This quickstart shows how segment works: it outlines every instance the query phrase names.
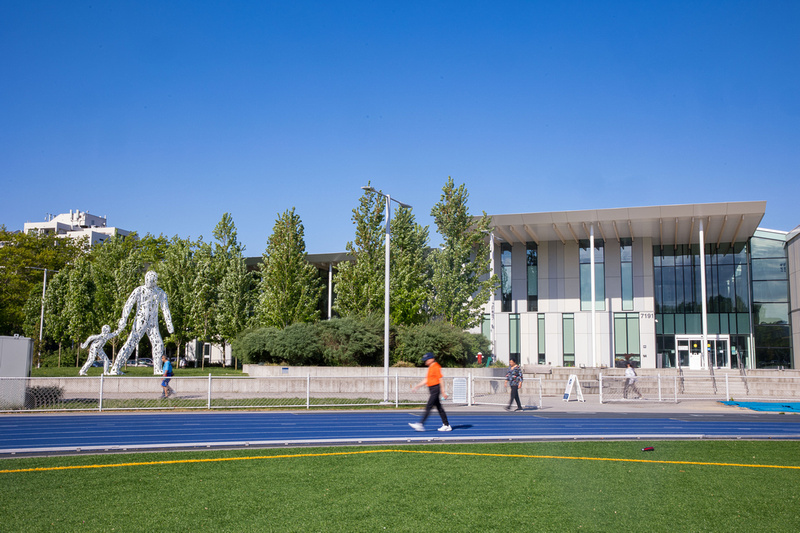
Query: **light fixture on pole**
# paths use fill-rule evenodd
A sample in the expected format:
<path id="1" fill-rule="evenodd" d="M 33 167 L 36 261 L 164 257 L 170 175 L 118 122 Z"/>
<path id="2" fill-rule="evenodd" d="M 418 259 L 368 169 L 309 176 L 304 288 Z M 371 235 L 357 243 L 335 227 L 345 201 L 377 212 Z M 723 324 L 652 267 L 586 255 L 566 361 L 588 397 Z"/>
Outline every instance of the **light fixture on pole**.
<path id="1" fill-rule="evenodd" d="M 389 348 L 390 326 L 390 216 L 390 206 L 392 199 L 402 207 L 409 208 L 413 207 L 390 197 L 390 195 L 377 190 L 370 186 L 362 186 L 363 191 L 383 195 L 386 199 L 385 245 L 385 303 L 384 308 L 385 312 L 384 329 L 384 377 L 385 381 L 384 386 L 384 403 L 388 403 L 389 384 Z"/>

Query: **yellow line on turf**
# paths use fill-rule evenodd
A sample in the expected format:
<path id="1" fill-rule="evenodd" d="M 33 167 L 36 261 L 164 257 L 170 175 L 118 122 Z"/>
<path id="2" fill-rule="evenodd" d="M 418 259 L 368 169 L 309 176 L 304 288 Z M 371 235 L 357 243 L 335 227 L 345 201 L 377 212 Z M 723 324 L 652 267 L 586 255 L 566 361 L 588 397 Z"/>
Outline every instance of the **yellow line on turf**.
<path id="1" fill-rule="evenodd" d="M 500 454 L 469 452 L 454 452 L 417 450 L 387 449 L 385 450 L 366 450 L 360 451 L 275 455 L 176 460 L 126 463 L 81 465 L 0 470 L 0 474 L 68 470 L 111 468 L 139 466 L 200 463 L 234 461 L 243 461 L 267 459 L 340 456 L 391 453 L 426 454 L 464 456 L 514 458 L 543 459 L 620 462 L 678 465 L 713 466 L 757 468 L 792 469 L 800 469 L 800 466 L 728 463 L 634 459 L 538 455 L 510 454 Z"/>

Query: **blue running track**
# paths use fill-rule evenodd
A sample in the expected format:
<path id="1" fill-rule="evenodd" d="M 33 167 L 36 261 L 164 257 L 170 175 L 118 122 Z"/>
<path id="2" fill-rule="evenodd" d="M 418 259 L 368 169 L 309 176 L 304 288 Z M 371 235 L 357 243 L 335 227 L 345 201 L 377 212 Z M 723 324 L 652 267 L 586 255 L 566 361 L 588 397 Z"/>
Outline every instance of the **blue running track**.
<path id="1" fill-rule="evenodd" d="M 434 414 L 427 420 L 427 432 L 415 432 L 407 423 L 419 421 L 419 412 L 365 412 L 225 412 L 203 413 L 19 415 L 0 416 L 0 455 L 27 453 L 65 453 L 99 451 L 258 446 L 283 446 L 445 442 L 550 440 L 565 439 L 697 439 L 701 438 L 800 439 L 800 418 L 766 413 L 743 415 L 653 415 L 592 414 L 474 413 L 449 414 L 453 432 L 438 432 L 439 418 Z"/>

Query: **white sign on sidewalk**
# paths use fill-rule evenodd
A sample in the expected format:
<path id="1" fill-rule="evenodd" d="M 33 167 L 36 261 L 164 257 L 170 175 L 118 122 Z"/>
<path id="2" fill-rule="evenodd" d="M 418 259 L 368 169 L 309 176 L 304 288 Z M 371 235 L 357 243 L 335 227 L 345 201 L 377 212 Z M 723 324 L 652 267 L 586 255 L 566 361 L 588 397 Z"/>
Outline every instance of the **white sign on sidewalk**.
<path id="1" fill-rule="evenodd" d="M 575 374 L 569 376 L 565 391 L 563 397 L 563 401 L 569 401 L 572 393 L 572 389 L 576 386 L 578 401 L 584 402 L 585 401 L 583 397 L 581 387 L 577 375 L 573 375 Z"/>

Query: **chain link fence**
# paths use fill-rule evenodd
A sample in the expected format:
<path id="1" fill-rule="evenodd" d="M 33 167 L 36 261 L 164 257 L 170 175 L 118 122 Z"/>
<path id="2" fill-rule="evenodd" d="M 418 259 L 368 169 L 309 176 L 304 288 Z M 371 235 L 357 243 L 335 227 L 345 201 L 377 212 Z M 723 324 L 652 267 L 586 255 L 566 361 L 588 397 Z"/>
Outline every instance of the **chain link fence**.
<path id="1" fill-rule="evenodd" d="M 800 378 L 793 377 L 749 376 L 724 374 L 719 376 L 683 376 L 679 375 L 661 376 L 638 376 L 633 383 L 623 376 L 610 376 L 601 374 L 599 378 L 600 403 L 630 401 L 664 401 L 677 403 L 682 400 L 708 400 L 727 401 L 731 400 L 772 401 L 800 401 Z"/>
<path id="2" fill-rule="evenodd" d="M 365 407 L 374 406 L 417 407 L 426 403 L 428 395 L 427 387 L 411 390 L 421 380 L 421 376 L 393 376 L 360 377 L 290 376 L 260 377 L 173 377 L 169 383 L 175 394 L 162 398 L 161 377 L 110 377 L 0 378 L 0 412 L 175 409 L 298 408 Z M 632 385 L 625 376 L 600 374 L 599 380 L 580 380 L 583 396 L 599 396 L 599 402 L 678 402 L 683 400 L 800 401 L 800 377 L 719 375 L 713 376 L 650 375 L 638 376 Z M 445 387 L 449 395 L 448 404 L 507 406 L 510 396 L 503 377 L 480 377 L 470 374 L 465 377 L 445 378 Z M 545 388 L 550 396 L 560 395 L 566 382 L 527 377 L 520 392 L 521 401 L 525 407 L 541 409 Z"/>
<path id="3" fill-rule="evenodd" d="M 428 393 L 426 386 L 412 392 L 412 387 L 421 381 L 421 376 L 335 377 L 331 376 L 209 377 L 172 377 L 169 384 L 173 394 L 163 398 L 162 377 L 112 377 L 0 378 L 0 412 L 45 411 L 188 409 L 290 408 L 391 406 L 398 407 L 416 407 L 427 403 Z M 476 378 L 468 377 L 444 378 L 449 403 L 466 405 L 481 404 L 501 405 L 508 402 L 508 393 L 504 386 L 505 380 L 497 378 Z M 541 407 L 541 380 L 526 380 L 520 396 L 525 405 Z"/>
<path id="4" fill-rule="evenodd" d="M 506 382 L 505 378 L 499 377 L 477 377 L 471 376 L 472 388 L 472 403 L 476 405 L 492 405 L 505 406 L 509 404 L 510 398 L 510 391 L 506 386 Z M 523 407 L 541 409 L 542 407 L 542 383 L 541 378 L 525 378 L 519 391 L 520 400 Z"/>

